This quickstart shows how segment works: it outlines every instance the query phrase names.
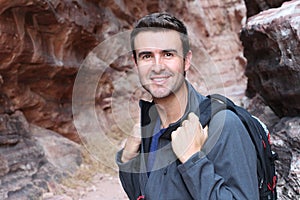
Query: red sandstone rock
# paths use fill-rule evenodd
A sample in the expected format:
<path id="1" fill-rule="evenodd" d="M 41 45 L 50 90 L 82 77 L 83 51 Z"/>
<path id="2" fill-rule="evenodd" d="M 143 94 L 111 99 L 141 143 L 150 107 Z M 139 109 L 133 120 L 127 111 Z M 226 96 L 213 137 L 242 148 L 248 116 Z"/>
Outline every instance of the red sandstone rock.
<path id="1" fill-rule="evenodd" d="M 300 5 L 300 1 L 291 1 L 283 4 L 282 7 L 275 9 L 270 9 L 248 19 L 247 24 L 243 30 L 241 37 L 244 47 L 244 54 L 248 61 L 246 72 L 248 79 L 247 95 L 251 97 L 258 93 L 264 98 L 266 102 L 274 111 L 279 116 L 295 116 L 300 114 L 300 60 L 298 55 L 300 54 L 300 28 L 299 23 Z"/>
<path id="2" fill-rule="evenodd" d="M 194 53 L 194 68 L 188 75 L 189 79 L 204 93 L 220 92 L 233 98 L 237 101 L 243 96 L 246 82 L 243 72 L 245 62 L 241 54 L 241 45 L 237 35 L 240 29 L 245 12 L 244 2 L 235 0 L 226 2 L 214 0 L 197 2 L 182 1 L 154 2 L 134 1 L 136 2 L 126 1 L 122 4 L 112 0 L 101 2 L 93 1 L 66 1 L 62 0 L 46 1 L 33 0 L 27 1 L 6 1 L 2 0 L 0 16 L 1 32 L 0 60 L 1 64 L 0 70 L 1 80 L 1 90 L 3 105 L 0 110 L 13 112 L 17 110 L 22 110 L 29 122 L 55 131 L 75 141 L 79 142 L 72 120 L 72 90 L 77 71 L 87 54 L 97 45 L 124 30 L 129 30 L 138 18 L 151 12 L 164 11 L 170 12 L 185 21 L 189 29 Z M 114 81 L 117 80 L 133 67 L 132 63 L 125 64 L 119 59 L 112 63 L 108 63 L 113 69 L 117 69 L 120 73 L 110 70 L 113 78 L 107 81 L 100 80 L 99 88 L 106 87 L 102 82 L 112 86 L 105 94 L 97 94 L 98 98 L 96 102 L 100 104 L 102 108 L 109 109 L 106 99 L 113 95 Z M 131 88 L 125 88 L 124 92 L 130 92 Z M 112 47 L 107 47 L 106 51 Z"/>
<path id="3" fill-rule="evenodd" d="M 279 8 L 266 10 L 248 19 L 247 24 L 243 30 L 241 37 L 244 47 L 244 54 L 248 61 L 246 72 L 248 79 L 247 95 L 250 97 L 256 96 L 252 99 L 249 107 L 253 114 L 260 117 L 268 125 L 271 132 L 271 138 L 273 149 L 279 154 L 279 159 L 276 163 L 276 168 L 278 175 L 278 199 L 299 199 L 300 192 L 299 187 L 300 174 L 299 171 L 299 148 L 300 122 L 299 118 L 300 108 L 299 100 L 300 94 L 300 76 L 299 41 L 300 1 L 290 1 L 285 3 Z M 295 116 L 293 117 L 284 117 L 280 119 L 273 114 L 272 109 L 279 117 L 286 116 Z M 260 101 L 257 101 L 258 97 Z"/>
<path id="4" fill-rule="evenodd" d="M 11 114 L 21 111 L 30 123 L 55 131 L 74 141 L 80 142 L 73 122 L 72 103 L 73 87 L 79 68 L 86 57 L 93 48 L 117 34 L 123 31 L 131 29 L 134 22 L 142 16 L 151 12 L 168 11 L 185 21 L 190 31 L 195 66 L 188 76 L 195 85 L 205 93 L 218 91 L 238 99 L 243 95 L 246 84 L 243 72 L 245 61 L 241 54 L 241 44 L 237 36 L 245 14 L 245 8 L 242 0 L 222 1 L 213 0 L 197 1 L 153 1 L 149 2 L 139 0 L 133 1 L 81 1 L 53 0 L 49 1 L 31 0 L 0 0 L 0 21 L 0 113 L 4 120 L 10 123 L 13 119 Z M 138 116 L 137 107 L 138 99 L 145 94 L 136 85 L 138 81 L 132 69 L 133 65 L 126 55 L 116 55 L 115 59 L 111 62 L 102 77 L 97 77 L 95 98 L 86 97 L 88 101 L 81 102 L 88 105 L 95 102 L 97 114 L 102 129 L 96 133 L 107 134 L 113 143 L 113 149 L 109 146 L 100 149 L 106 153 L 108 158 L 112 159 L 121 139 L 124 135 L 125 128 Z M 0 194 L 5 196 L 9 190 L 14 191 L 13 196 L 20 199 L 20 194 L 33 194 L 39 197 L 41 190 L 38 185 L 47 190 L 47 174 L 55 175 L 50 170 L 56 171 L 54 166 L 48 163 L 38 170 L 36 165 L 31 169 L 37 171 L 35 184 L 31 183 L 30 174 L 25 173 L 18 176 L 17 166 L 27 166 L 26 156 L 29 155 L 39 163 L 46 150 L 32 140 L 28 139 L 31 146 L 24 145 L 20 130 L 8 129 L 4 126 L 4 131 L 0 138 L 1 142 L 9 145 L 16 144 L 19 149 L 12 147 L 5 150 L 9 152 L 4 158 L 0 153 L 0 173 L 5 180 L 19 179 L 19 182 L 7 181 L 8 188 Z M 25 157 L 12 165 L 13 154 Z M 111 44 L 101 51 L 108 54 L 113 50 L 114 46 Z M 85 126 L 92 121 L 87 117 L 81 123 Z M 92 86 L 84 85 L 79 91 L 89 90 Z M 122 108 L 124 104 L 129 105 L 129 111 Z M 13 168 L 17 173 L 6 175 Z M 19 119 L 12 124 L 24 124 Z M 35 131 L 27 130 L 28 137 Z M 27 153 L 31 150 L 32 154 Z"/>
<path id="5" fill-rule="evenodd" d="M 247 9 L 247 16 L 248 18 L 257 14 L 262 11 L 267 10 L 273 8 L 279 7 L 281 6 L 283 2 L 288 1 L 290 0 L 245 0 L 245 2 Z"/>
<path id="6" fill-rule="evenodd" d="M 189 80 L 204 94 L 217 92 L 225 94 L 238 102 L 244 94 L 246 86 L 246 78 L 243 71 L 247 62 L 242 53 L 243 48 L 238 36 L 241 27 L 245 22 L 246 9 L 243 1 L 239 0 L 163 1 L 145 1 L 139 0 L 131 1 L 127 0 L 121 1 L 110 0 L 104 1 L 81 1 L 53 0 L 49 1 L 31 0 L 0 0 L 0 63 L 0 116 L 9 124 L 19 124 L 21 128 L 26 122 L 20 118 L 13 118 L 14 114 L 20 109 L 30 123 L 55 131 L 75 141 L 80 142 L 73 122 L 74 116 L 82 113 L 72 113 L 72 103 L 73 87 L 79 68 L 89 53 L 96 46 L 110 40 L 116 34 L 131 29 L 134 22 L 142 16 L 151 12 L 164 11 L 170 12 L 184 21 L 187 25 L 190 32 L 191 44 L 194 57 L 193 62 L 194 66 L 188 74 Z M 100 142 L 96 145 L 103 147 L 98 153 L 105 153 L 109 160 L 114 158 L 113 152 L 119 147 L 120 140 L 124 137 L 129 125 L 138 117 L 137 106 L 138 99 L 146 94 L 136 84 L 138 80 L 132 68 L 133 66 L 127 54 L 117 55 L 110 63 L 105 63 L 95 56 L 92 60 L 92 65 L 98 64 L 106 69 L 101 78 L 90 74 L 84 78 L 95 78 L 87 81 L 97 83 L 95 90 L 95 98 L 87 97 L 80 99 L 83 104 L 95 106 L 97 116 L 101 126 L 97 133 L 110 139 L 111 146 L 101 146 Z M 44 162 L 44 150 L 37 143 L 28 138 L 24 144 L 23 135 L 30 138 L 33 131 L 27 130 L 25 135 L 21 134 L 23 129 L 17 129 L 5 127 L 0 138 L 0 142 L 11 145 L 6 156 L 0 155 L 0 167 L 1 185 L 6 179 L 7 191 L 0 190 L 2 196 L 13 190 L 12 196 L 20 199 L 22 194 L 40 196 L 42 190 L 46 191 L 50 179 L 49 174 L 56 175 L 57 170 L 52 164 L 48 162 L 40 168 L 30 163 L 26 158 L 36 159 L 36 163 Z M 109 55 L 114 51 L 115 45 L 110 44 L 100 51 Z M 17 173 L 19 168 L 26 170 L 30 164 L 32 170 L 38 170 L 36 174 L 29 169 L 29 173 Z M 82 95 L 86 90 L 91 90 L 92 86 L 88 84 L 78 88 Z M 87 117 L 80 123 L 85 128 L 92 120 Z M 275 53 L 270 56 L 266 62 L 270 62 L 279 55 Z M 18 162 L 13 160 L 14 156 L 25 157 Z M 271 2 L 267 1 L 255 1 L 262 8 L 263 2 Z M 37 177 L 32 184 L 30 173 Z M 296 55 L 287 51 L 285 55 Z M 257 26 L 255 32 L 262 31 Z M 251 57 L 247 57 L 247 61 L 251 63 Z M 10 169 L 14 172 L 8 176 Z M 283 45 L 289 44 L 287 39 Z M 249 46 L 245 45 L 246 53 Z M 257 47 L 264 43 L 259 42 Z"/>

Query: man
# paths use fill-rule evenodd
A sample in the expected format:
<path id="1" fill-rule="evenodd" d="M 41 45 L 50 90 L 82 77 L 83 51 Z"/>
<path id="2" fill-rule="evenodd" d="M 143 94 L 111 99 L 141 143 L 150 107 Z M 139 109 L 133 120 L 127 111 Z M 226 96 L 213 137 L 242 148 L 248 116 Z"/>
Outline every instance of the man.
<path id="1" fill-rule="evenodd" d="M 119 167 L 119 173 L 123 188 L 130 199 L 168 200 L 173 199 L 183 200 L 188 199 L 199 199 L 203 200 L 214 199 L 220 200 L 241 199 L 253 200 L 258 199 L 258 186 L 256 172 L 256 151 L 246 130 L 242 123 L 236 115 L 228 110 L 217 113 L 211 120 L 208 128 L 203 129 L 199 121 L 199 104 L 207 97 L 200 95 L 184 77 L 191 65 L 192 53 L 190 49 L 185 25 L 173 16 L 163 13 L 155 13 L 141 18 L 131 34 L 131 44 L 133 52 L 133 59 L 142 85 L 152 96 L 153 102 L 141 101 L 141 125 L 134 128 L 134 134 L 128 138 L 124 148 L 117 153 L 116 161 Z"/>

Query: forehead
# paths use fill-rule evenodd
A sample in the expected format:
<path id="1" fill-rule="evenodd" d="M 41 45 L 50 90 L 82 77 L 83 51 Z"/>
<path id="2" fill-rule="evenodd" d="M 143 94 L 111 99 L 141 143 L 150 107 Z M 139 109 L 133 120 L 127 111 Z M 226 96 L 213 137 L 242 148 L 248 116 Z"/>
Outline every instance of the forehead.
<path id="1" fill-rule="evenodd" d="M 171 30 L 167 30 L 169 31 L 144 31 L 137 34 L 134 41 L 135 50 L 140 51 L 138 50 L 153 49 L 162 49 L 160 50 L 169 49 L 174 49 L 178 51 L 178 52 L 182 52 L 182 45 L 180 37 L 180 35 L 177 31 Z"/>

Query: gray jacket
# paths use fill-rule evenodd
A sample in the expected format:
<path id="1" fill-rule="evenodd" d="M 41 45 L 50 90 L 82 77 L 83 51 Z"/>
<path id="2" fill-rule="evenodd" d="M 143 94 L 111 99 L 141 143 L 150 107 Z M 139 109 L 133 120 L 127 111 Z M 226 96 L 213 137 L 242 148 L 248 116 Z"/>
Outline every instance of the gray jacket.
<path id="1" fill-rule="evenodd" d="M 116 161 L 119 167 L 119 174 L 122 185 L 129 198 L 134 200 L 141 196 L 148 200 L 187 200 L 191 199 L 204 200 L 228 200 L 232 199 L 243 200 L 255 200 L 259 198 L 256 166 L 257 162 L 256 152 L 251 140 L 245 128 L 239 118 L 232 112 L 228 110 L 217 113 L 210 121 L 208 130 L 209 137 L 201 151 L 195 154 L 185 163 L 181 163 L 176 157 L 171 146 L 171 135 L 172 131 L 177 129 L 191 111 L 199 115 L 198 107 L 205 97 L 201 95 L 186 81 L 189 93 L 188 100 L 188 104 L 184 115 L 181 120 L 170 125 L 159 140 L 159 149 L 156 155 L 154 170 L 148 178 L 146 169 L 147 163 L 147 158 L 154 127 L 158 114 L 154 104 L 150 102 L 141 101 L 141 109 L 142 143 L 139 155 L 133 159 L 125 163 L 120 162 L 123 150 L 119 151 L 116 156 Z"/>

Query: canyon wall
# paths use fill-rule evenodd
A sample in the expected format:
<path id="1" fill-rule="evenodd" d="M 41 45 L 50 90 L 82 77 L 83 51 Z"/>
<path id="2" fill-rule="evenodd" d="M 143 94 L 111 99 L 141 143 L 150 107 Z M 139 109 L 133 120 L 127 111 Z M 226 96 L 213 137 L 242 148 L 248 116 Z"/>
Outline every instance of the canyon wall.
<path id="1" fill-rule="evenodd" d="M 245 74 L 248 78 L 246 95 L 256 101 L 260 100 L 260 102 L 270 109 L 265 109 L 260 111 L 264 116 L 260 117 L 269 125 L 272 135 L 273 148 L 279 155 L 279 159 L 276 164 L 278 175 L 278 192 L 279 199 L 299 199 L 300 195 L 300 156 L 299 152 L 300 142 L 299 138 L 300 134 L 300 123 L 299 119 L 300 113 L 300 61 L 299 57 L 300 53 L 300 1 L 289 1 L 284 3 L 280 8 L 266 10 L 249 18 L 246 25 L 241 32 L 241 40 L 244 47 L 244 54 L 247 59 L 247 64 Z M 274 117 L 274 113 L 279 118 Z"/>
<path id="2" fill-rule="evenodd" d="M 104 1 L 90 0 L 0 0 L 0 103 L 1 130 L 0 141 L 0 173 L 1 181 L 0 198 L 19 197 L 23 194 L 23 199 L 33 194 L 38 197 L 44 191 L 49 190 L 49 183 L 64 176 L 65 164 L 59 160 L 67 161 L 65 156 L 71 154 L 72 159 L 67 162 L 74 167 L 73 171 L 82 163 L 80 149 L 75 142 L 83 145 L 97 156 L 104 156 L 105 164 L 113 168 L 113 155 L 128 131 L 138 116 L 138 98 L 147 96 L 139 85 L 126 45 L 118 44 L 115 39 L 121 38 L 130 30 L 137 19 L 151 12 L 165 11 L 173 14 L 185 22 L 189 31 L 193 53 L 193 66 L 186 76 L 202 94 L 221 93 L 233 99 L 236 103 L 246 105 L 255 113 L 262 116 L 274 131 L 283 143 L 277 142 L 276 148 L 283 156 L 284 160 L 280 160 L 281 195 L 291 199 L 299 193 L 298 170 L 296 161 L 299 139 L 284 147 L 288 139 L 287 134 L 299 136 L 297 132 L 299 125 L 297 118 L 284 118 L 288 116 L 299 116 L 296 98 L 299 93 L 298 88 L 290 90 L 282 102 L 282 88 L 289 88 L 291 84 L 275 78 L 268 82 L 276 82 L 273 91 L 261 92 L 267 84 L 256 79 L 268 76 L 269 72 L 263 74 L 255 68 L 257 63 L 266 70 L 270 63 L 282 61 L 282 66 L 290 70 L 277 70 L 269 77 L 277 77 L 284 72 L 285 78 L 289 79 L 290 73 L 293 87 L 297 87 L 299 59 L 299 54 L 293 53 L 298 48 L 299 36 L 299 23 L 295 20 L 296 26 L 283 20 L 284 24 L 264 30 L 260 24 L 267 23 L 271 14 L 264 14 L 265 22 L 260 21 L 260 17 L 246 18 L 268 9 L 276 13 L 271 7 L 280 7 L 283 1 L 202 0 L 190 1 L 132 1 L 124 0 L 120 1 L 108 0 Z M 284 38 L 279 32 L 284 27 L 293 37 Z M 285 4 L 280 10 L 290 9 L 292 4 Z M 287 59 L 281 59 L 277 56 L 284 52 Z M 93 120 L 99 124 L 95 127 L 90 131 Z M 245 101 L 245 93 L 254 100 Z M 254 53 L 251 48 L 257 49 L 264 44 L 263 48 Z M 293 20 L 295 16 L 287 15 L 285 19 Z M 270 52 L 268 57 L 263 57 L 262 52 Z M 55 152 L 55 147 L 65 150 Z M 282 51 L 287 47 L 293 52 Z M 240 32 L 243 27 L 243 32 L 240 40 Z M 299 10 L 297 4 L 293 11 Z M 122 53 L 116 50 L 122 47 Z M 103 142 L 106 136 L 109 142 Z M 13 181 L 20 178 L 18 183 Z M 273 38 L 282 37 L 283 40 Z M 288 183 L 288 187 L 283 186 Z"/>

